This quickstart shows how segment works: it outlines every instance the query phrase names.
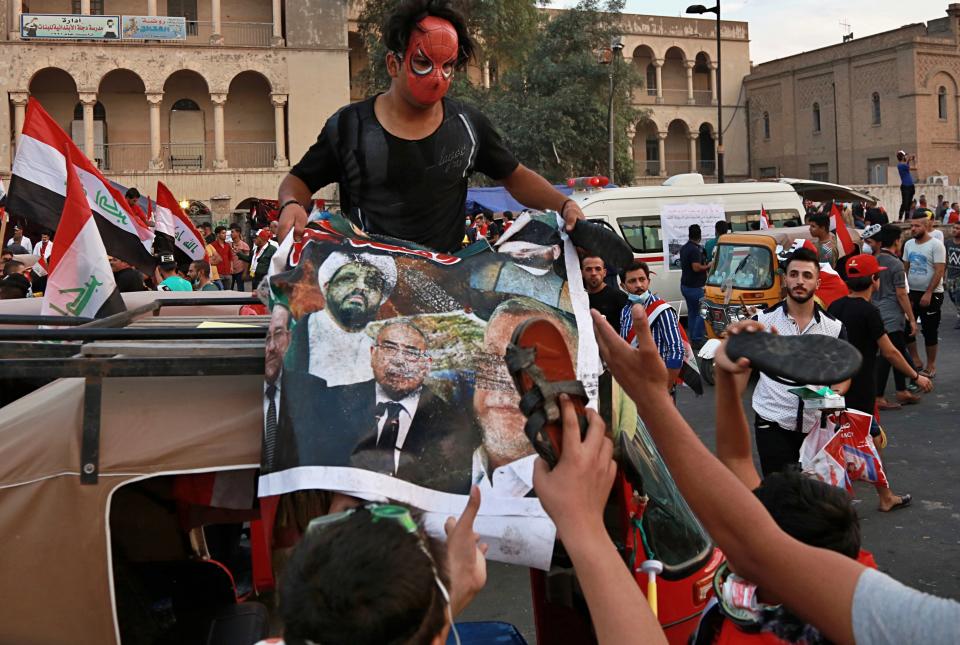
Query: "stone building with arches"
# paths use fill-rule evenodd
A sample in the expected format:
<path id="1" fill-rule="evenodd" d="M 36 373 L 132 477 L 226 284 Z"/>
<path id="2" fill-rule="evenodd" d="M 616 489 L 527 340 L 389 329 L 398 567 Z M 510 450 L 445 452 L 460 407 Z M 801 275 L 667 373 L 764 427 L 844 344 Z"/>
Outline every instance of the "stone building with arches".
<path id="1" fill-rule="evenodd" d="M 815 179 L 847 184 L 899 184 L 896 168 L 896 150 L 903 149 L 917 154 L 917 178 L 922 181 L 936 174 L 947 175 L 952 185 L 960 180 L 960 4 L 949 4 L 944 17 L 756 65 L 745 80 L 749 114 L 750 175 L 757 178 L 784 176 Z"/>
<path id="2" fill-rule="evenodd" d="M 645 111 L 645 116 L 626 133 L 632 143 L 636 184 L 661 183 L 665 177 L 688 172 L 700 172 L 708 182 L 716 177 L 717 103 L 722 100 L 725 165 L 725 176 L 729 182 L 748 177 L 746 138 L 746 118 L 742 81 L 750 69 L 748 24 L 744 22 L 721 21 L 720 30 L 722 53 L 721 97 L 717 91 L 717 50 L 716 20 L 631 14 L 622 16 L 623 63 L 636 66 L 644 79 L 643 87 L 635 92 L 634 104 Z"/>
<path id="3" fill-rule="evenodd" d="M 167 184 L 179 199 L 207 202 L 219 222 L 229 218 L 231 211 L 250 197 L 274 198 L 281 178 L 315 140 L 326 118 L 350 99 L 346 1 L 294 0 L 0 0 L 0 58 L 4 63 L 0 81 L 0 176 L 8 178 L 28 99 L 34 96 L 80 147 L 113 180 L 154 195 L 157 179 Z M 21 13 L 74 13 L 185 16 L 188 36 L 185 41 L 49 41 L 20 39 L 19 24 Z"/>

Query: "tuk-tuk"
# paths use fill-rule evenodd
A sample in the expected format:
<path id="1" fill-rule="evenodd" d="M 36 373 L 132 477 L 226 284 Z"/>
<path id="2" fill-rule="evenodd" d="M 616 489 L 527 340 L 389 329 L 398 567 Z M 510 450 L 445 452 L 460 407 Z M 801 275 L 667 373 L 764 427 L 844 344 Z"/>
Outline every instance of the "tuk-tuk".
<path id="1" fill-rule="evenodd" d="M 784 297 L 779 255 L 786 249 L 792 247 L 796 240 L 812 240 L 808 227 L 790 227 L 726 234 L 720 237 L 714 251 L 715 262 L 708 275 L 705 287 L 705 295 L 700 304 L 700 314 L 705 321 L 708 338 L 722 338 L 728 325 L 750 317 L 758 310 L 762 310 L 780 301 Z M 854 244 L 860 244 L 860 236 L 856 229 L 847 227 Z"/>
<path id="2" fill-rule="evenodd" d="M 40 298 L 0 302 L 0 354 L 4 361 L 3 384 L 24 379 L 34 389 L 0 408 L 0 534 L 4 546 L 0 641 L 21 643 L 252 644 L 277 625 L 273 567 L 282 560 L 281 550 L 271 551 L 276 501 L 255 498 L 263 429 L 263 342 L 269 317 L 236 315 L 251 295 L 227 292 L 186 294 L 143 292 L 123 295 L 128 311 L 111 320 L 73 321 L 70 329 L 39 329 Z M 671 643 L 686 643 L 712 591 L 711 580 L 723 557 L 687 506 L 629 400 L 610 383 L 605 407 L 619 450 L 621 467 L 607 512 L 608 531 L 641 588 L 647 590 L 643 561 L 660 560 L 659 617 Z M 560 545 L 550 572 L 531 571 L 532 596 L 539 643 L 595 643 L 587 610 Z"/>

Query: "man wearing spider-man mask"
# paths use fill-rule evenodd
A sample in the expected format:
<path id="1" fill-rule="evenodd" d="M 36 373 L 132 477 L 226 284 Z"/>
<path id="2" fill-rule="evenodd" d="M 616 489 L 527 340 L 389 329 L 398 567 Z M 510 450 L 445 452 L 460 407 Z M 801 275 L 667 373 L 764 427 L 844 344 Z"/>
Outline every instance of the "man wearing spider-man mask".
<path id="1" fill-rule="evenodd" d="M 514 198 L 531 209 L 560 211 L 569 231 L 583 215 L 578 206 L 538 174 L 518 163 L 488 119 L 474 107 L 446 96 L 456 69 L 463 70 L 475 49 L 462 16 L 450 6 L 449 0 L 405 0 L 385 23 L 382 30 L 387 51 L 385 63 L 392 82 L 386 92 L 342 108 L 327 120 L 316 142 L 282 182 L 279 191 L 281 214 L 279 235 L 282 240 L 292 227 L 298 239 L 308 219 L 302 204 L 308 204 L 313 194 L 328 184 L 338 182 L 343 213 L 366 232 L 387 235 L 416 243 L 435 251 L 452 252 L 460 248 L 464 234 L 464 209 L 469 175 L 476 170 L 503 184 Z"/>

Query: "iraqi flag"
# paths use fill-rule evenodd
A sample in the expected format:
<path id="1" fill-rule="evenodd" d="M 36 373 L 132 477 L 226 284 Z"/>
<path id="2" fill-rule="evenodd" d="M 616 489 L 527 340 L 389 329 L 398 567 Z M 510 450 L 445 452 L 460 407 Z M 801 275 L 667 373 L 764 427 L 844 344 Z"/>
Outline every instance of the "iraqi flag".
<path id="1" fill-rule="evenodd" d="M 766 230 L 770 228 L 770 221 L 767 213 L 762 205 L 761 206 L 759 229 L 762 230 Z"/>
<path id="2" fill-rule="evenodd" d="M 67 173 L 64 206 L 57 233 L 57 241 L 49 262 L 49 274 L 42 302 L 41 314 L 93 318 L 102 318 L 125 310 L 125 306 L 116 284 L 96 222 L 84 193 L 84 188 L 77 174 L 73 171 L 72 154 L 68 148 L 64 157 L 70 163 L 65 168 Z"/>
<path id="3" fill-rule="evenodd" d="M 201 234 L 190 219 L 183 211 L 173 194 L 162 182 L 158 181 L 156 201 L 153 211 L 157 234 L 161 234 L 168 237 L 173 246 L 171 250 L 177 257 L 178 264 L 207 259 L 206 254 L 206 245 Z"/>
<path id="4" fill-rule="evenodd" d="M 835 201 L 831 207 L 831 229 L 835 230 L 841 249 L 840 257 L 846 256 L 857 251 L 844 221 L 841 209 Z"/>
<path id="5" fill-rule="evenodd" d="M 124 198 L 99 171 L 35 99 L 31 98 L 28 103 L 22 135 L 19 140 L 7 197 L 7 209 L 46 229 L 57 230 L 64 207 L 67 178 L 65 159 L 68 152 L 73 160 L 75 172 L 86 193 L 87 200 L 103 244 L 110 255 L 125 261 L 147 274 L 152 274 L 156 264 L 152 254 L 154 234 L 139 215 L 132 213 Z"/>

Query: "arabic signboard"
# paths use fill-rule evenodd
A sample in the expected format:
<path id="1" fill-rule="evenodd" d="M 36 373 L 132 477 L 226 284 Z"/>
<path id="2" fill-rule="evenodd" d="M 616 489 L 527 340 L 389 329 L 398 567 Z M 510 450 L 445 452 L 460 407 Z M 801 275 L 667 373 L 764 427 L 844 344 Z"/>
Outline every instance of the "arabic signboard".
<path id="1" fill-rule="evenodd" d="M 123 15 L 122 20 L 122 40 L 186 40 L 186 21 L 185 17 L 163 16 L 133 16 Z"/>
<path id="2" fill-rule="evenodd" d="M 47 39 L 87 39 L 120 40 L 120 15 L 112 15 L 44 14 L 22 14 L 20 28 L 21 38 L 26 39 L 38 38 Z"/>

